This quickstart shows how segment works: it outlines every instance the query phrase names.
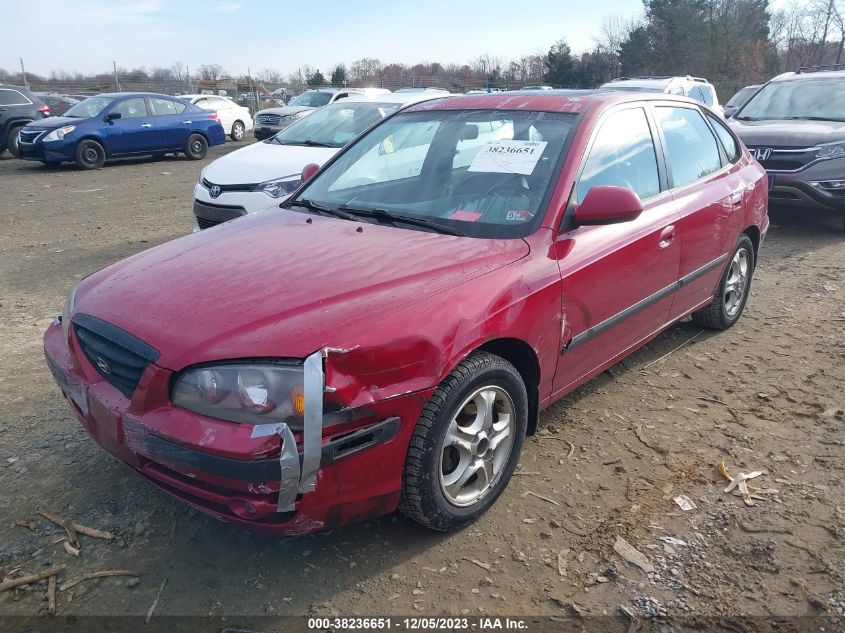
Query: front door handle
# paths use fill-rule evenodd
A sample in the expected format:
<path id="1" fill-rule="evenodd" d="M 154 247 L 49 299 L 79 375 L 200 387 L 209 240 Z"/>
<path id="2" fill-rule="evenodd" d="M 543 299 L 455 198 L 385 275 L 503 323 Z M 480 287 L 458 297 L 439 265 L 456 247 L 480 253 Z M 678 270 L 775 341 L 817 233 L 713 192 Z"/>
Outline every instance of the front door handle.
<path id="1" fill-rule="evenodd" d="M 142 128 L 151 128 L 152 126 L 152 124 L 146 123 L 141 125 Z"/>
<path id="2" fill-rule="evenodd" d="M 191 120 L 187 120 L 182 122 L 184 124 L 188 124 L 188 125 L 192 123 L 192 121 Z"/>
<path id="3" fill-rule="evenodd" d="M 670 225 L 661 230 L 659 236 L 659 240 L 658 245 L 660 249 L 665 248 L 671 245 L 674 241 L 676 237 L 676 231 L 674 225 Z"/>

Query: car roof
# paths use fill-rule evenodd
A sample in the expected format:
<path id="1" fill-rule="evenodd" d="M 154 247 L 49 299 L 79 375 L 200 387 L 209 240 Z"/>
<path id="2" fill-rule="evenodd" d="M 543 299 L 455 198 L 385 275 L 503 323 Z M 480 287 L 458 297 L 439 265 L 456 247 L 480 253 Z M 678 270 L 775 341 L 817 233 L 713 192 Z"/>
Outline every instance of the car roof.
<path id="1" fill-rule="evenodd" d="M 173 98 L 184 99 L 204 98 L 211 97 L 215 97 L 225 99 L 230 99 L 232 98 L 225 95 L 207 94 L 185 94 Z"/>
<path id="2" fill-rule="evenodd" d="M 514 91 L 481 95 L 457 95 L 411 106 L 408 111 L 473 109 L 482 110 L 532 110 L 578 114 L 596 106 L 608 106 L 620 103 L 643 101 L 673 101 L 700 106 L 700 103 L 689 98 L 661 93 L 650 93 L 600 90 L 556 89 L 540 91 Z"/>
<path id="3" fill-rule="evenodd" d="M 427 101 L 446 97 L 447 95 L 435 93 L 426 93 L 422 92 L 416 93 L 404 93 L 394 92 L 384 94 L 374 95 L 359 93 L 353 93 L 348 96 L 337 101 L 329 105 L 342 104 L 348 102 L 398 103 L 401 104 L 411 104 L 423 101 Z"/>
<path id="4" fill-rule="evenodd" d="M 834 79 L 845 80 L 845 68 L 836 70 L 832 69 L 828 70 L 821 70 L 826 67 L 818 67 L 820 70 L 815 70 L 816 67 L 810 67 L 808 68 L 802 68 L 795 72 L 784 73 L 771 79 L 771 82 L 792 81 L 796 81 L 816 79 Z"/>
<path id="5" fill-rule="evenodd" d="M 149 92 L 113 92 L 111 93 L 103 93 L 91 96 L 115 98 L 130 97 L 150 97 L 174 99 L 179 99 L 180 97 L 159 93 Z"/>

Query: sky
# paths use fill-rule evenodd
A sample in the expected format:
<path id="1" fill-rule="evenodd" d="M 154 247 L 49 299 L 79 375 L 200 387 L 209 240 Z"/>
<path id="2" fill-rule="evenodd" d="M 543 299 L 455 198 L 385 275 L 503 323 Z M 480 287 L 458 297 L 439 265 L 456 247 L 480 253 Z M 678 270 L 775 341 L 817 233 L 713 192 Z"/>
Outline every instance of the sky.
<path id="1" fill-rule="evenodd" d="M 169 66 L 177 60 L 193 69 L 205 63 L 221 64 L 232 76 L 271 67 L 288 75 L 306 64 L 328 73 L 337 62 L 349 63 L 363 57 L 375 57 L 384 62 L 416 62 L 465 63 L 484 54 L 510 59 L 547 49 L 563 36 L 575 51 L 591 49 L 605 15 L 642 15 L 642 0 L 531 0 L 524 2 L 509 0 L 395 0 L 391 2 L 363 0 L 302 0 L 298 2 L 254 0 L 3 0 L 5 25 L 0 43 L 0 68 L 17 71 L 22 56 L 27 72 L 47 76 L 54 70 L 89 73 L 110 71 L 114 60 L 122 68 Z"/>

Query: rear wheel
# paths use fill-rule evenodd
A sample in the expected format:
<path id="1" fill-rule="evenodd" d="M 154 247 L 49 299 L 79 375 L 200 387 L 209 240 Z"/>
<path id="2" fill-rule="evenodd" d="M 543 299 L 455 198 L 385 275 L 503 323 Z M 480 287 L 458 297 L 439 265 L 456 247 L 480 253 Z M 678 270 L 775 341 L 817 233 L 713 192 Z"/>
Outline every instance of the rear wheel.
<path id="1" fill-rule="evenodd" d="M 245 128 L 244 124 L 240 121 L 234 122 L 232 127 L 230 136 L 233 141 L 239 141 L 243 140 L 245 132 Z"/>
<path id="2" fill-rule="evenodd" d="M 102 145 L 96 141 L 91 139 L 86 139 L 78 143 L 75 154 L 75 163 L 80 169 L 91 170 L 101 168 L 105 161 L 106 156 L 105 151 Z"/>
<path id="3" fill-rule="evenodd" d="M 489 353 L 477 352 L 461 362 L 438 387 L 424 408 L 415 428 L 409 447 L 404 470 L 400 511 L 413 520 L 435 530 L 444 531 L 454 530 L 475 521 L 493 504 L 506 487 L 517 464 L 527 429 L 528 407 L 526 389 L 519 373 L 508 361 Z"/>
<path id="4" fill-rule="evenodd" d="M 755 265 L 755 256 L 753 244 L 748 236 L 743 234 L 739 239 L 715 295 L 709 305 L 696 312 L 692 316 L 695 323 L 708 328 L 722 330 L 729 328 L 740 318 L 746 304 L 750 291 L 751 283 Z"/>
<path id="5" fill-rule="evenodd" d="M 184 152 L 187 157 L 192 160 L 199 160 L 205 157 L 207 153 L 208 147 L 206 139 L 200 134 L 192 134 L 187 140 Z"/>
<path id="6" fill-rule="evenodd" d="M 10 129 L 7 136 L 6 143 L 6 147 L 9 151 L 15 158 L 19 158 L 19 132 L 22 126 L 17 126 Z"/>

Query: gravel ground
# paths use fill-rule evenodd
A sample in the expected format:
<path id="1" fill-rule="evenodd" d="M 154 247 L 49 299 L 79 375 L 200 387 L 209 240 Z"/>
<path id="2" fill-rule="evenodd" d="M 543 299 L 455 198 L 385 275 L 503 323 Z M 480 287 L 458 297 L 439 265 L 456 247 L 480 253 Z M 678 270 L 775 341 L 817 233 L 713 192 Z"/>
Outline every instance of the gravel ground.
<path id="1" fill-rule="evenodd" d="M 624 630 L 620 604 L 638 617 L 842 615 L 845 610 L 845 491 L 843 487 L 845 411 L 845 235 L 835 220 L 797 212 L 774 215 L 745 314 L 733 330 L 716 334 L 683 322 L 542 414 L 540 433 L 526 442 L 520 469 L 500 501 L 476 524 L 456 534 L 433 534 L 395 515 L 318 535 L 279 540 L 250 533 L 205 517 L 160 494 L 98 448 L 76 422 L 45 367 L 40 335 L 60 309 L 67 291 L 81 277 L 119 259 L 190 231 L 190 196 L 201 166 L 237 146 L 230 142 L 199 163 L 178 159 L 124 161 L 89 173 L 0 158 L 0 413 L 0 580 L 66 564 L 60 582 L 91 570 L 130 569 L 140 577 L 90 580 L 58 594 L 58 614 L 145 615 L 164 578 L 168 578 L 156 615 L 398 614 L 615 616 Z M 65 531 L 35 514 L 41 508 L 117 535 L 113 543 L 82 536 L 79 557 L 70 556 L 57 540 Z M 46 612 L 45 582 L 0 594 L 0 615 L 35 615 Z M 775 491 L 747 504 L 726 492 L 717 466 L 723 461 L 730 473 L 765 471 L 750 484 Z M 613 549 L 619 537 L 647 559 L 645 572 Z M 672 499 L 686 495 L 696 507 L 685 512 Z"/>

